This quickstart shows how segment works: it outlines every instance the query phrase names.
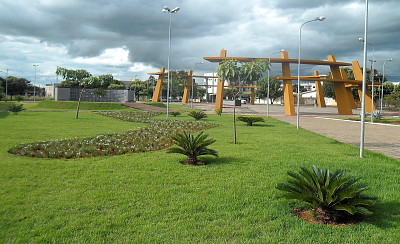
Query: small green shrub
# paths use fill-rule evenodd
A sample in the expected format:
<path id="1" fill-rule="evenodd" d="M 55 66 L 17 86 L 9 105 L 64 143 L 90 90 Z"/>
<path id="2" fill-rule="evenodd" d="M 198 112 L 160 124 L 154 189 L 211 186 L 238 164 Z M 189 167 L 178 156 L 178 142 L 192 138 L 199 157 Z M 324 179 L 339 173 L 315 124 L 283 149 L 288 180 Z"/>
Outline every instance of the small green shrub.
<path id="1" fill-rule="evenodd" d="M 202 111 L 193 111 L 189 113 L 189 116 L 193 117 L 196 120 L 200 120 L 207 117 L 207 115 Z"/>
<path id="2" fill-rule="evenodd" d="M 23 104 L 12 104 L 14 105 L 10 105 L 8 109 L 9 112 L 12 112 L 17 115 L 20 112 L 26 109 L 24 107 L 23 109 Z"/>
<path id="3" fill-rule="evenodd" d="M 312 166 L 312 171 L 302 166 L 299 173 L 295 173 L 289 170 L 288 175 L 292 178 L 285 182 L 279 183 L 276 187 L 277 189 L 285 192 L 284 196 L 290 199 L 296 199 L 308 203 L 316 211 L 325 213 L 325 217 L 328 217 L 333 220 L 356 215 L 370 215 L 372 212 L 369 207 L 373 205 L 376 199 L 375 197 L 366 196 L 362 194 L 367 188 L 366 186 L 356 183 L 361 179 L 346 175 L 346 170 L 338 170 L 332 173 L 327 169 L 320 169 L 315 166 Z"/>
<path id="4" fill-rule="evenodd" d="M 237 119 L 239 121 L 246 122 L 247 124 L 247 126 L 253 126 L 253 123 L 260 122 L 265 122 L 264 118 L 256 116 L 238 116 Z"/>
<path id="5" fill-rule="evenodd" d="M 16 95 L 18 96 L 15 96 L 15 100 L 19 102 L 21 102 L 24 98 L 24 97 L 20 95 Z"/>
<path id="6" fill-rule="evenodd" d="M 173 111 L 169 113 L 174 117 L 176 117 L 179 116 L 181 113 L 179 111 Z"/>
<path id="7" fill-rule="evenodd" d="M 213 139 L 207 139 L 208 135 L 201 132 L 195 136 L 185 131 L 184 132 L 171 137 L 173 140 L 175 145 L 180 146 L 167 149 L 167 153 L 177 153 L 185 155 L 188 157 L 187 161 L 183 162 L 184 164 L 195 165 L 202 165 L 206 163 L 199 162 L 197 157 L 203 155 L 209 155 L 218 156 L 218 153 L 214 150 L 206 147 L 210 145 L 216 141 Z"/>
<path id="8" fill-rule="evenodd" d="M 218 108 L 217 110 L 216 108 L 216 114 L 219 116 L 223 115 L 222 114 L 222 108 Z"/>

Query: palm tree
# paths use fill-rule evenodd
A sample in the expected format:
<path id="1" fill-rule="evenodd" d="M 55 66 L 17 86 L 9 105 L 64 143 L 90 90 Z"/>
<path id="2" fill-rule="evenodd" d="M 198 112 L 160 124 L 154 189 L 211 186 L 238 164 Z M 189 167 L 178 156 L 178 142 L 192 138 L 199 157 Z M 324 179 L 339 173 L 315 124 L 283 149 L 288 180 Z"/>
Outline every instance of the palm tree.
<path id="1" fill-rule="evenodd" d="M 170 137 L 174 140 L 174 144 L 180 147 L 169 148 L 166 153 L 177 153 L 185 155 L 189 158 L 183 164 L 197 165 L 201 165 L 205 163 L 199 162 L 197 157 L 203 155 L 209 155 L 218 156 L 218 153 L 214 150 L 206 147 L 210 145 L 215 142 L 215 139 L 207 139 L 208 135 L 201 132 L 195 136 L 185 131 L 181 134 Z"/>

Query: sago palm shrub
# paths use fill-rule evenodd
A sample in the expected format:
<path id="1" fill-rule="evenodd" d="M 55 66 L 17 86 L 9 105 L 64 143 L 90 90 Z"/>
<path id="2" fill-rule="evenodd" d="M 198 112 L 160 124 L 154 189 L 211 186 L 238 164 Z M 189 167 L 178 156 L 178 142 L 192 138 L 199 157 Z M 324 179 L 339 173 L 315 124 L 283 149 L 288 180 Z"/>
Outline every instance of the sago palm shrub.
<path id="1" fill-rule="evenodd" d="M 264 118 L 263 117 L 255 116 L 238 116 L 237 119 L 239 121 L 245 122 L 247 125 L 248 126 L 253 126 L 254 123 L 259 122 L 265 122 Z"/>
<path id="2" fill-rule="evenodd" d="M 370 208 L 374 203 L 376 198 L 362 194 L 368 187 L 359 183 L 360 178 L 347 176 L 345 170 L 338 170 L 332 173 L 327 169 L 320 169 L 313 165 L 311 171 L 303 166 L 298 174 L 289 170 L 288 175 L 292 178 L 285 182 L 279 183 L 276 187 L 277 189 L 285 192 L 284 196 L 290 199 L 296 199 L 308 203 L 313 208 L 314 212 L 322 213 L 323 218 L 334 220 L 342 218 L 347 218 L 356 215 L 369 215 L 373 213 Z"/>
<path id="3" fill-rule="evenodd" d="M 196 120 L 200 120 L 207 117 L 207 115 L 202 111 L 193 111 L 188 114 L 188 115 L 192 117 Z"/>
<path id="4" fill-rule="evenodd" d="M 207 139 L 208 135 L 201 132 L 196 135 L 184 131 L 182 134 L 178 134 L 171 137 L 173 140 L 175 145 L 179 146 L 177 147 L 168 148 L 167 153 L 177 153 L 182 154 L 188 156 L 187 161 L 183 162 L 183 164 L 196 165 L 202 165 L 206 163 L 198 161 L 198 156 L 205 155 L 209 155 L 218 156 L 217 151 L 207 148 L 207 147 L 215 142 L 215 139 Z"/>

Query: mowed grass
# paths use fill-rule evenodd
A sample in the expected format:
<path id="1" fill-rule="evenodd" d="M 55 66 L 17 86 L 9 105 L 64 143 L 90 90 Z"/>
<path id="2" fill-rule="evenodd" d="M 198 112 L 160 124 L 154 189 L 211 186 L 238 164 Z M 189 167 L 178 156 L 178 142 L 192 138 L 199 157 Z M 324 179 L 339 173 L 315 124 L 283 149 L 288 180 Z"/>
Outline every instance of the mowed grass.
<path id="1" fill-rule="evenodd" d="M 202 157 L 211 163 L 206 166 L 193 167 L 178 164 L 185 156 L 174 154 L 166 154 L 166 150 L 116 156 L 79 159 L 40 159 L 15 156 L 6 152 L 10 147 L 21 143 L 59 138 L 84 137 L 127 130 L 140 125 L 82 112 L 81 119 L 76 120 L 71 112 L 57 113 L 22 112 L 18 115 L 0 112 L 0 158 L 0 242 L 7 243 L 47 242 L 64 243 L 286 243 L 397 243 L 400 238 L 400 192 L 399 187 L 400 161 L 367 151 L 365 159 L 359 159 L 357 147 L 344 144 L 266 117 L 266 122 L 249 128 L 244 123 L 238 122 L 238 144 L 233 144 L 232 115 L 210 115 L 204 120 L 222 125 L 208 131 L 209 136 L 217 140 L 211 147 L 219 152 L 220 157 Z M 346 227 L 338 227 L 308 224 L 290 213 L 294 201 L 281 198 L 275 187 L 277 183 L 287 179 L 286 172 L 314 164 L 321 168 L 338 169 L 348 169 L 350 174 L 361 178 L 370 188 L 367 194 L 379 197 L 379 201 L 375 208 L 376 213 L 358 225 Z M 185 114 L 176 119 L 194 120 Z"/>
<path id="2" fill-rule="evenodd" d="M 77 102 L 69 101 L 58 101 L 48 100 L 44 100 L 36 104 L 28 105 L 27 104 L 28 109 L 37 111 L 60 110 L 60 111 L 67 110 L 72 111 L 76 110 L 77 106 Z M 124 107 L 121 103 L 91 102 L 81 102 L 80 106 L 80 110 L 83 111 L 98 111 L 121 110 L 129 110 L 129 108 L 125 106 Z"/>

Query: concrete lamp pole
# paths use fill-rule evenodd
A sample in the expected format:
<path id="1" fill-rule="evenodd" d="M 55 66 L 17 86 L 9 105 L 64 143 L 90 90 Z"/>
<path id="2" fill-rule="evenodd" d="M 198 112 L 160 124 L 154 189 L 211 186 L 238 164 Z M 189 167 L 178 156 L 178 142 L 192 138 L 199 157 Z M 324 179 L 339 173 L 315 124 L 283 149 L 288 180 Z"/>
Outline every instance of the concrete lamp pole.
<path id="1" fill-rule="evenodd" d="M 166 118 L 168 121 L 169 117 L 169 105 L 170 87 L 170 78 L 171 74 L 170 69 L 170 62 L 171 44 L 171 28 L 172 18 L 172 14 L 177 13 L 180 9 L 181 8 L 177 7 L 172 10 L 166 6 L 162 9 L 163 14 L 164 13 L 168 13 L 170 14 L 169 25 L 169 37 L 168 56 L 168 72 L 167 91 L 167 109 Z"/>
<path id="2" fill-rule="evenodd" d="M 367 64 L 367 47 L 368 27 L 368 0 L 366 0 L 365 3 L 365 16 L 364 35 L 364 39 L 363 37 L 364 42 L 363 61 L 363 78 L 362 85 L 361 112 L 361 116 L 360 137 L 360 149 L 359 156 L 360 158 L 364 158 L 364 149 L 365 129 L 365 107 L 366 87 L 366 68 L 365 68 Z"/>
<path id="3" fill-rule="evenodd" d="M 374 48 L 372 44 L 368 42 L 365 43 L 368 43 L 366 44 L 371 46 L 373 55 L 373 59 L 369 59 L 369 60 L 371 63 L 370 79 L 372 84 L 371 91 L 372 95 L 371 104 L 372 109 L 371 116 L 371 122 L 373 122 L 374 106 L 374 70 L 373 63 L 376 62 L 375 56 L 375 52 Z M 363 38 L 358 38 L 358 41 L 363 42 L 365 42 Z"/>
<path id="4" fill-rule="evenodd" d="M 269 97 L 270 89 L 270 71 L 268 68 L 267 73 L 267 117 L 269 117 L 269 101 L 270 95 Z M 280 51 L 277 51 L 270 54 L 268 60 L 270 66 L 271 55 L 272 56 L 274 54 L 286 51 L 285 49 L 281 49 Z"/>
<path id="5" fill-rule="evenodd" d="M 394 59 L 390 58 L 386 60 L 385 60 L 383 64 L 383 74 L 381 88 L 381 92 L 380 107 L 380 113 L 383 113 L 383 103 L 384 91 L 384 87 L 385 71 L 385 65 L 387 61 L 394 61 L 392 60 Z"/>
<path id="6" fill-rule="evenodd" d="M 301 55 L 301 31 L 303 26 L 308 23 L 316 21 L 324 21 L 326 18 L 322 16 L 316 18 L 305 22 L 300 26 L 299 31 L 299 37 L 298 56 L 298 74 L 297 93 L 297 105 L 296 122 L 296 126 L 298 130 L 300 127 L 300 120 L 299 122 L 300 114 L 300 73 Z"/>
<path id="7" fill-rule="evenodd" d="M 191 88 L 191 109 L 193 109 L 193 99 L 194 89 L 193 78 L 195 66 L 198 64 L 204 64 L 204 62 L 202 61 L 197 63 L 196 62 L 193 66 L 192 71 L 192 80 L 191 85 L 192 83 Z"/>
<path id="8" fill-rule="evenodd" d="M 35 101 L 36 98 L 36 92 L 35 88 L 36 84 L 35 86 L 36 82 L 36 72 L 38 66 L 40 66 L 35 64 L 33 65 L 35 68 L 35 84 L 33 85 L 34 91 L 34 95 L 33 93 L 34 99 L 35 102 L 36 100 Z"/>

